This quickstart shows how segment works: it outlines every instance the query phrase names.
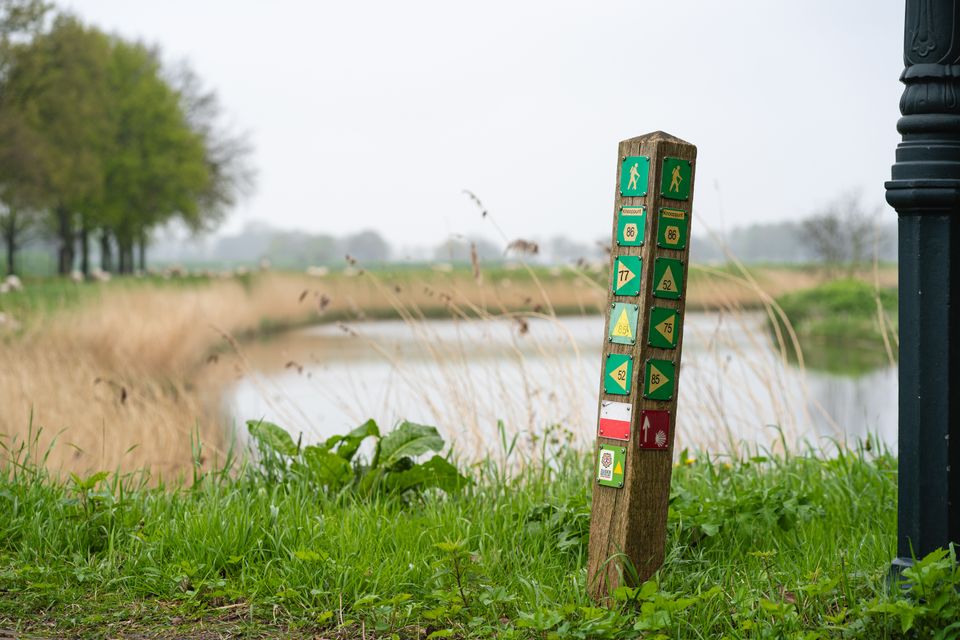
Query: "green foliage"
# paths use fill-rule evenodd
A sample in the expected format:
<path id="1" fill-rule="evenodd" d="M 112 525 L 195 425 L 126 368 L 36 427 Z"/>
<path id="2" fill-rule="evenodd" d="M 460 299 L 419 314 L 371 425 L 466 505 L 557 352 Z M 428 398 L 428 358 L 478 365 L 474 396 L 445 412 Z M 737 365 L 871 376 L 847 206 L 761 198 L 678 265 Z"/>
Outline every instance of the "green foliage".
<path id="1" fill-rule="evenodd" d="M 518 458 L 485 460 L 475 467 L 476 483 L 452 497 L 432 491 L 402 494 L 386 489 L 386 472 L 377 492 L 362 493 L 359 479 L 369 474 L 377 442 L 381 451 L 436 453 L 431 431 L 410 425 L 395 443 L 424 442 L 415 448 L 385 447 L 375 422 L 314 447 L 300 447 L 276 427 L 256 422 L 254 440 L 277 456 L 272 478 L 262 457 L 255 466 L 200 476 L 191 487 L 148 487 L 144 479 L 98 473 L 62 481 L 43 471 L 41 455 L 0 438 L 0 627 L 64 637 L 102 637 L 108 624 L 131 636 L 171 627 L 179 635 L 314 635 L 322 637 L 547 638 L 956 638 L 960 613 L 956 553 L 941 551 L 920 560 L 906 572 L 907 588 L 887 593 L 884 577 L 895 550 L 896 460 L 881 452 L 837 450 L 831 456 L 750 454 L 715 459 L 703 454 L 675 468 L 664 566 L 649 582 L 619 587 L 602 608 L 585 595 L 591 457 L 562 446 L 542 465 Z"/>
<path id="2" fill-rule="evenodd" d="M 858 374 L 889 363 L 883 337 L 885 331 L 892 342 L 897 326 L 897 291 L 889 289 L 876 289 L 863 281 L 852 279 L 832 280 L 813 288 L 782 295 L 775 300 L 788 319 L 800 342 L 808 366 L 833 372 Z M 795 357 L 786 327 L 777 315 L 777 322 L 785 341 L 790 347 L 790 354 Z M 896 355 L 896 349 L 892 347 L 891 354 Z"/>
<path id="3" fill-rule="evenodd" d="M 321 445 L 312 445 L 301 448 L 282 427 L 263 421 L 248 421 L 248 429 L 260 452 L 260 465 L 254 473 L 262 474 L 273 482 L 303 482 L 329 492 L 352 490 L 362 495 L 384 492 L 399 494 L 419 493 L 428 488 L 438 488 L 449 494 L 457 493 L 470 483 L 449 461 L 437 454 L 425 462 L 415 462 L 417 457 L 430 452 L 440 452 L 444 447 L 444 441 L 435 428 L 405 421 L 383 437 L 375 421 L 369 420 L 347 434 L 332 436 Z M 363 442 L 371 439 L 374 450 L 369 462 L 357 454 Z"/>

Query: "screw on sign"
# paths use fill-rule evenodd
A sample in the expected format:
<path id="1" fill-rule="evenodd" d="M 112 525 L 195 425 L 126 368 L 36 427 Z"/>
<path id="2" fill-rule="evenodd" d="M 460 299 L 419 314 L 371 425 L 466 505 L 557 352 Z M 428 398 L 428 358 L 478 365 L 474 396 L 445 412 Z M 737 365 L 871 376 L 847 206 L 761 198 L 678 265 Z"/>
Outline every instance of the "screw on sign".
<path id="1" fill-rule="evenodd" d="M 597 430 L 597 454 L 589 539 L 588 588 L 591 596 L 602 602 L 624 581 L 649 579 L 662 563 L 666 536 L 682 338 L 696 152 L 696 147 L 660 131 L 620 142 L 618 151 L 607 312 L 603 348 Z"/>

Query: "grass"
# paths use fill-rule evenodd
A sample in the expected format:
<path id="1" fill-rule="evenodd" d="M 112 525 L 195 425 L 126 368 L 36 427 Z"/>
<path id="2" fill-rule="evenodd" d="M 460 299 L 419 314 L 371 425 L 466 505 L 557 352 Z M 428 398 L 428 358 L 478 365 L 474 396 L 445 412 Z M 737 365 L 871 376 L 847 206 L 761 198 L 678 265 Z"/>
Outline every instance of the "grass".
<path id="1" fill-rule="evenodd" d="M 897 333 L 897 291 L 893 288 L 876 286 L 857 279 L 841 279 L 824 283 L 814 287 L 781 295 L 776 300 L 806 348 L 807 366 L 841 373 L 856 374 L 895 362 L 896 352 L 895 344 Z"/>
<path id="2" fill-rule="evenodd" d="M 320 486 L 275 460 L 262 467 L 226 463 L 206 472 L 198 465 L 190 483 L 150 488 L 145 474 L 101 474 L 64 481 L 48 475 L 40 450 L 7 441 L 0 476 L 0 630 L 50 637 L 189 637 L 612 638 L 875 638 L 930 637 L 960 611 L 959 577 L 950 558 L 930 559 L 922 581 L 926 599 L 887 596 L 883 581 L 895 550 L 896 460 L 869 448 L 781 455 L 753 451 L 722 457 L 682 455 L 674 474 L 664 567 L 649 583 L 619 590 L 603 609 L 587 599 L 585 583 L 591 459 L 568 446 L 566 434 L 554 428 L 541 440 L 537 456 L 520 459 L 507 441 L 502 451 L 463 470 L 474 482 L 459 491 L 360 492 L 357 485 Z"/>

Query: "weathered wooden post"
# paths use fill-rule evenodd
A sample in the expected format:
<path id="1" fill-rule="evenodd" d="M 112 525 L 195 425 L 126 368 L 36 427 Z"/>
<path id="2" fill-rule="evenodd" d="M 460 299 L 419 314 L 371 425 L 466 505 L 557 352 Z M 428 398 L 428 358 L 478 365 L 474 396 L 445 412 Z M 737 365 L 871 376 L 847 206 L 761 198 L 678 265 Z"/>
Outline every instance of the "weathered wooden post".
<path id="1" fill-rule="evenodd" d="M 898 555 L 893 564 L 894 574 L 936 548 L 960 542 L 960 23 L 956 0 L 906 0 L 903 82 L 906 86 L 900 102 L 902 117 L 896 126 L 902 135 L 892 172 L 892 180 L 886 183 L 886 199 L 899 215 L 899 327 L 900 336 L 899 391 Z"/>
<path id="2" fill-rule="evenodd" d="M 611 278 L 603 349 L 588 566 L 588 588 L 595 599 L 602 599 L 632 574 L 625 568 L 632 565 L 640 581 L 648 578 L 661 566 L 664 556 L 685 300 L 696 147 L 660 131 L 620 142 L 611 257 Z"/>

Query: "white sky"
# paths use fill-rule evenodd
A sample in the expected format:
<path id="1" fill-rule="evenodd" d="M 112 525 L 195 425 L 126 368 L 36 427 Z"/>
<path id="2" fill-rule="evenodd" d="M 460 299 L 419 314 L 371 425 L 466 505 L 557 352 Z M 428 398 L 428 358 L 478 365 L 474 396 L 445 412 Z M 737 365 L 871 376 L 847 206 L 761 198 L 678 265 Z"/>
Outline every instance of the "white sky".
<path id="1" fill-rule="evenodd" d="M 217 90 L 232 122 L 252 133 L 259 176 L 257 192 L 231 217 L 227 231 L 259 218 L 278 226 L 339 234 L 376 227 L 398 245 L 434 244 L 454 232 L 497 236 L 460 190 L 476 191 L 509 237 L 546 237 L 559 233 L 587 241 L 610 234 L 618 140 L 660 129 L 698 145 L 697 224 L 719 229 L 760 221 L 801 217 L 847 188 L 860 188 L 870 204 L 880 204 L 894 155 L 902 63 L 903 3 L 896 0 L 770 0 L 587 2 L 552 1 L 322 2 L 302 0 L 62 0 L 59 4 L 108 31 L 160 45 L 169 60 L 187 59 L 209 86 Z"/>

